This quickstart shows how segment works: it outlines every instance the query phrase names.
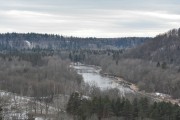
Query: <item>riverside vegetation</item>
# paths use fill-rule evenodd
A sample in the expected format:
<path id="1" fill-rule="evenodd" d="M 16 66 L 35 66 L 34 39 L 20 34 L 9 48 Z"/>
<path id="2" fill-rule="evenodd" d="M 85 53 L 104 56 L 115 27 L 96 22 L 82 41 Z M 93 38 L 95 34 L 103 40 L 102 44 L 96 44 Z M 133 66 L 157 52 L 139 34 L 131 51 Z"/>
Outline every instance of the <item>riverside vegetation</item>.
<path id="1" fill-rule="evenodd" d="M 110 42 L 114 40 L 102 39 L 105 41 L 103 42 L 92 38 L 84 39 L 54 35 L 30 34 L 19 34 L 15 33 L 9 34 L 1 34 L 0 37 L 1 42 L 0 51 L 0 89 L 6 91 L 30 98 L 34 102 L 29 106 L 32 106 L 31 115 L 35 116 L 39 115 L 55 119 L 65 119 L 69 120 L 73 119 L 82 120 L 122 120 L 169 120 L 180 120 L 180 109 L 178 105 L 164 102 L 155 102 L 141 96 L 141 97 L 132 99 L 120 98 L 116 90 L 112 90 L 102 91 L 98 88 L 94 86 L 89 86 L 84 83 L 82 78 L 74 69 L 69 67 L 71 62 L 79 62 L 87 64 L 100 66 L 102 68 L 101 72 L 124 78 L 124 79 L 137 85 L 140 90 L 144 90 L 148 92 L 159 92 L 171 95 L 174 98 L 179 99 L 180 93 L 179 58 L 178 54 L 180 43 L 180 29 L 176 30 L 172 30 L 166 33 L 151 39 L 145 40 L 145 38 L 136 39 L 134 38 L 129 41 L 124 47 L 120 45 L 121 41 L 120 39 L 116 40 L 111 44 Z M 54 101 L 55 100 L 59 102 L 63 99 L 58 97 L 59 95 L 68 96 L 69 101 L 67 100 L 62 103 L 64 107 L 58 105 L 52 108 L 58 112 L 50 114 Z M 43 109 L 47 112 L 40 112 L 37 103 L 41 102 L 46 106 Z M 4 113 L 5 108 L 3 103 L 3 99 L 0 99 L 0 112 Z M 48 40 L 53 38 L 53 43 Z M 118 46 L 112 47 L 118 42 Z M 84 43 L 86 47 L 82 47 Z M 112 93 L 115 94 L 112 98 Z M 2 114 L 0 119 L 3 119 Z M 104 44 L 107 47 L 103 47 Z"/>

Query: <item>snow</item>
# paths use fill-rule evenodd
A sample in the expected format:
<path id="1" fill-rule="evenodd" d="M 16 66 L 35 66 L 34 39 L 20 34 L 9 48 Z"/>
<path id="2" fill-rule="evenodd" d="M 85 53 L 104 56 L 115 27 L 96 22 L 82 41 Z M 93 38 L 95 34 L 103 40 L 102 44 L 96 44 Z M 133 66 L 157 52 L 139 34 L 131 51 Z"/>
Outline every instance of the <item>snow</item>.
<path id="1" fill-rule="evenodd" d="M 156 91 L 155 95 L 163 98 L 171 98 L 171 96 L 169 96 L 169 95 L 157 92 Z"/>
<path id="2" fill-rule="evenodd" d="M 24 41 L 25 47 L 27 47 L 31 49 L 36 46 L 35 45 L 33 42 L 30 42 L 26 40 Z"/>
<path id="3" fill-rule="evenodd" d="M 82 98 L 82 99 L 91 100 L 91 97 L 83 95 Z"/>
<path id="4" fill-rule="evenodd" d="M 9 92 L 4 91 L 0 91 L 0 95 L 1 99 L 4 99 L 5 100 L 4 103 L 1 104 L 5 104 L 3 106 L 3 118 L 7 120 L 20 119 L 27 119 L 27 113 L 28 113 L 26 109 L 26 106 L 29 100 L 29 99 L 18 96 L 15 94 L 13 94 Z"/>
<path id="5" fill-rule="evenodd" d="M 25 42 L 28 47 L 31 47 L 31 43 L 30 42 L 26 40 Z"/>
<path id="6" fill-rule="evenodd" d="M 44 120 L 44 118 L 36 117 L 35 120 Z"/>
<path id="7" fill-rule="evenodd" d="M 0 90 L 0 98 L 3 99 L 4 99 L 4 103 L 1 102 L 2 105 L 3 103 L 3 116 L 4 120 L 12 120 L 16 119 L 20 120 L 18 119 L 24 120 L 28 118 L 28 113 L 33 111 L 31 110 L 33 110 L 31 105 L 34 104 L 34 101 L 32 101 L 33 98 L 32 97 L 20 96 L 16 94 Z M 52 114 L 56 112 L 58 110 L 55 107 L 51 106 L 49 106 L 49 114 Z M 44 103 L 38 102 L 36 101 L 37 106 L 43 106 L 45 108 L 45 105 Z M 44 120 L 44 119 L 40 117 L 36 117 L 38 118 L 35 118 L 35 120 Z M 37 109 L 37 112 L 41 110 L 39 109 Z M 45 113 L 45 110 L 44 108 L 43 113 Z"/>

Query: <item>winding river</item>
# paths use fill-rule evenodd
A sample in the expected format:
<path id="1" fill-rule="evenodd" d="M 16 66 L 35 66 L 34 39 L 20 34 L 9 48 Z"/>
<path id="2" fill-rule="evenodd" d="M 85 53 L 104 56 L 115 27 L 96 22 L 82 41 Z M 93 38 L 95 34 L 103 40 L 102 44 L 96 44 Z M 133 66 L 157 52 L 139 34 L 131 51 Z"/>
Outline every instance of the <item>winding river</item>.
<path id="1" fill-rule="evenodd" d="M 107 75 L 103 75 L 100 73 L 101 69 L 101 68 L 96 66 L 86 65 L 78 63 L 74 63 L 70 65 L 76 70 L 78 74 L 82 75 L 84 82 L 90 85 L 90 86 L 94 86 L 94 85 L 98 87 L 102 90 L 110 89 L 114 89 L 114 88 L 118 89 L 120 93 L 123 96 L 127 96 L 125 95 L 129 94 L 133 95 L 132 94 L 136 96 L 137 94 L 154 99 L 156 101 L 163 101 L 170 102 L 174 104 L 176 104 L 175 103 L 180 105 L 180 99 L 173 99 L 168 95 L 160 93 L 147 93 L 142 91 L 138 91 L 138 90 L 135 85 L 131 84 L 130 84 L 122 79 Z"/>
<path id="2" fill-rule="evenodd" d="M 87 83 L 91 86 L 91 85 L 93 86 L 94 85 L 98 87 L 102 90 L 111 89 L 115 88 L 119 89 L 119 90 L 123 96 L 127 93 L 134 93 L 134 92 L 128 85 L 124 84 L 122 84 L 121 80 L 114 77 L 112 77 L 105 75 L 100 74 L 101 69 L 99 67 L 86 65 L 80 64 L 72 64 L 72 66 L 78 73 L 78 74 L 82 75 L 84 82 Z"/>

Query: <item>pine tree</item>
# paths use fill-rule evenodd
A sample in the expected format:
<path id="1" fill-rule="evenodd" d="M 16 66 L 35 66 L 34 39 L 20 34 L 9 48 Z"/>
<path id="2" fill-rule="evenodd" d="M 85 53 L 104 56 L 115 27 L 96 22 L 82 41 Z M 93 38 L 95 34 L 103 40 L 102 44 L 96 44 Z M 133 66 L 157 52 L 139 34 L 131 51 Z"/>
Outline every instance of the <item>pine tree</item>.
<path id="1" fill-rule="evenodd" d="M 128 99 L 124 101 L 123 108 L 123 116 L 124 116 L 126 120 L 131 120 L 133 116 L 132 114 L 133 108 L 132 110 L 132 105 Z"/>
<path id="2" fill-rule="evenodd" d="M 175 113 L 175 120 L 180 120 L 180 108 L 176 110 Z"/>
<path id="3" fill-rule="evenodd" d="M 157 120 L 161 117 L 160 116 L 157 106 L 157 104 L 158 103 L 154 102 L 150 109 L 150 116 L 149 114 L 150 118 L 152 118 L 156 120 Z"/>
<path id="4" fill-rule="evenodd" d="M 67 109 L 66 109 L 68 113 L 74 116 L 75 117 L 77 117 L 79 113 L 78 114 L 79 110 L 78 112 L 79 108 L 81 99 L 79 98 L 81 98 L 79 93 L 77 92 L 76 92 L 71 95 L 67 105 Z"/>
<path id="5" fill-rule="evenodd" d="M 143 119 L 147 117 L 149 112 L 149 102 L 147 98 L 141 98 L 139 101 L 139 116 L 142 120 Z"/>
<path id="6" fill-rule="evenodd" d="M 178 35 L 180 38 L 180 27 L 178 30 Z"/>
<path id="7" fill-rule="evenodd" d="M 139 111 L 138 106 L 138 101 L 136 97 L 133 101 L 133 118 L 137 118 L 138 116 Z"/>
<path id="8" fill-rule="evenodd" d="M 81 120 L 86 120 L 87 117 L 91 115 L 90 110 L 91 108 L 90 101 L 89 101 L 86 99 L 82 99 L 79 107 L 78 108 L 78 119 Z"/>
<path id="9" fill-rule="evenodd" d="M 103 106 L 102 97 L 99 97 L 97 102 L 97 106 L 96 113 L 98 117 L 98 120 L 101 120 L 103 117 Z"/>
<path id="10" fill-rule="evenodd" d="M 122 114 L 123 110 L 123 103 L 121 99 L 122 98 L 118 98 L 116 102 L 116 113 L 118 117 L 121 116 L 122 116 L 123 112 Z"/>
<path id="11" fill-rule="evenodd" d="M 1 106 L 0 107 L 0 120 L 4 120 L 2 118 L 2 112 L 3 110 Z"/>
<path id="12" fill-rule="evenodd" d="M 72 55 L 73 54 L 69 53 L 69 59 L 72 61 L 73 60 Z"/>
<path id="13" fill-rule="evenodd" d="M 156 66 L 159 67 L 160 67 L 160 61 L 159 63 L 158 61 Z"/>
<path id="14" fill-rule="evenodd" d="M 104 103 L 103 108 L 103 116 L 104 118 L 109 117 L 112 115 L 111 101 L 110 100 L 108 96 L 106 96 L 103 100 L 103 105 Z"/>

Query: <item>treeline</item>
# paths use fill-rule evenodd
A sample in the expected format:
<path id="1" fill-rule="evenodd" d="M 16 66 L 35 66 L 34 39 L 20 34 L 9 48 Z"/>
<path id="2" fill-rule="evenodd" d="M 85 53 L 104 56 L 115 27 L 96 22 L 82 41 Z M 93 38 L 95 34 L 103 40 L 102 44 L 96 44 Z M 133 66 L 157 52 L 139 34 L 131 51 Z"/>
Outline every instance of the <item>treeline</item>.
<path id="1" fill-rule="evenodd" d="M 90 38 L 70 37 L 63 36 L 59 35 L 47 34 L 27 33 L 28 34 L 22 33 L 7 33 L 3 34 L 0 34 L 0 50 L 19 49 L 30 49 L 34 48 L 49 49 L 57 50 L 61 49 L 65 50 L 84 49 L 118 49 L 134 47 L 135 46 L 143 43 L 151 39 L 149 38 L 137 37 L 117 38 L 96 38 L 90 37 Z"/>
<path id="2" fill-rule="evenodd" d="M 162 102 L 158 102 L 150 103 L 147 98 L 141 98 L 137 99 L 135 98 L 132 102 L 127 99 L 123 98 L 111 99 L 108 96 L 104 97 L 97 97 L 89 98 L 84 96 L 77 92 L 76 92 L 71 95 L 71 96 L 67 105 L 67 112 L 75 118 L 73 119 L 84 120 L 101 120 L 105 119 L 112 120 L 116 119 L 121 120 L 143 120 L 147 119 L 158 120 L 179 120 L 180 118 L 180 108 L 178 105 L 174 105 L 170 103 Z"/>
<path id="3" fill-rule="evenodd" d="M 69 56 L 68 56 L 71 61 L 76 62 L 84 62 L 88 60 L 86 59 L 90 59 L 88 58 L 92 56 L 90 55 L 99 56 L 105 55 L 108 56 L 112 56 L 113 58 L 113 60 L 118 60 L 123 53 L 124 53 L 125 49 L 117 50 L 108 49 L 106 50 L 75 50 L 67 52 L 68 54 L 69 52 Z"/>
<path id="4" fill-rule="evenodd" d="M 46 49 L 47 50 L 43 49 L 33 49 L 31 50 L 22 50 L 24 51 L 16 50 L 8 51 L 4 52 L 0 52 L 0 58 L 3 58 L 1 59 L 11 61 L 14 59 L 12 58 L 17 58 L 19 62 L 20 61 L 26 61 L 30 62 L 33 66 L 37 66 L 35 65 L 39 66 L 43 65 L 44 60 L 43 62 L 42 58 L 45 57 L 51 57 L 55 55 L 55 51 Z"/>

